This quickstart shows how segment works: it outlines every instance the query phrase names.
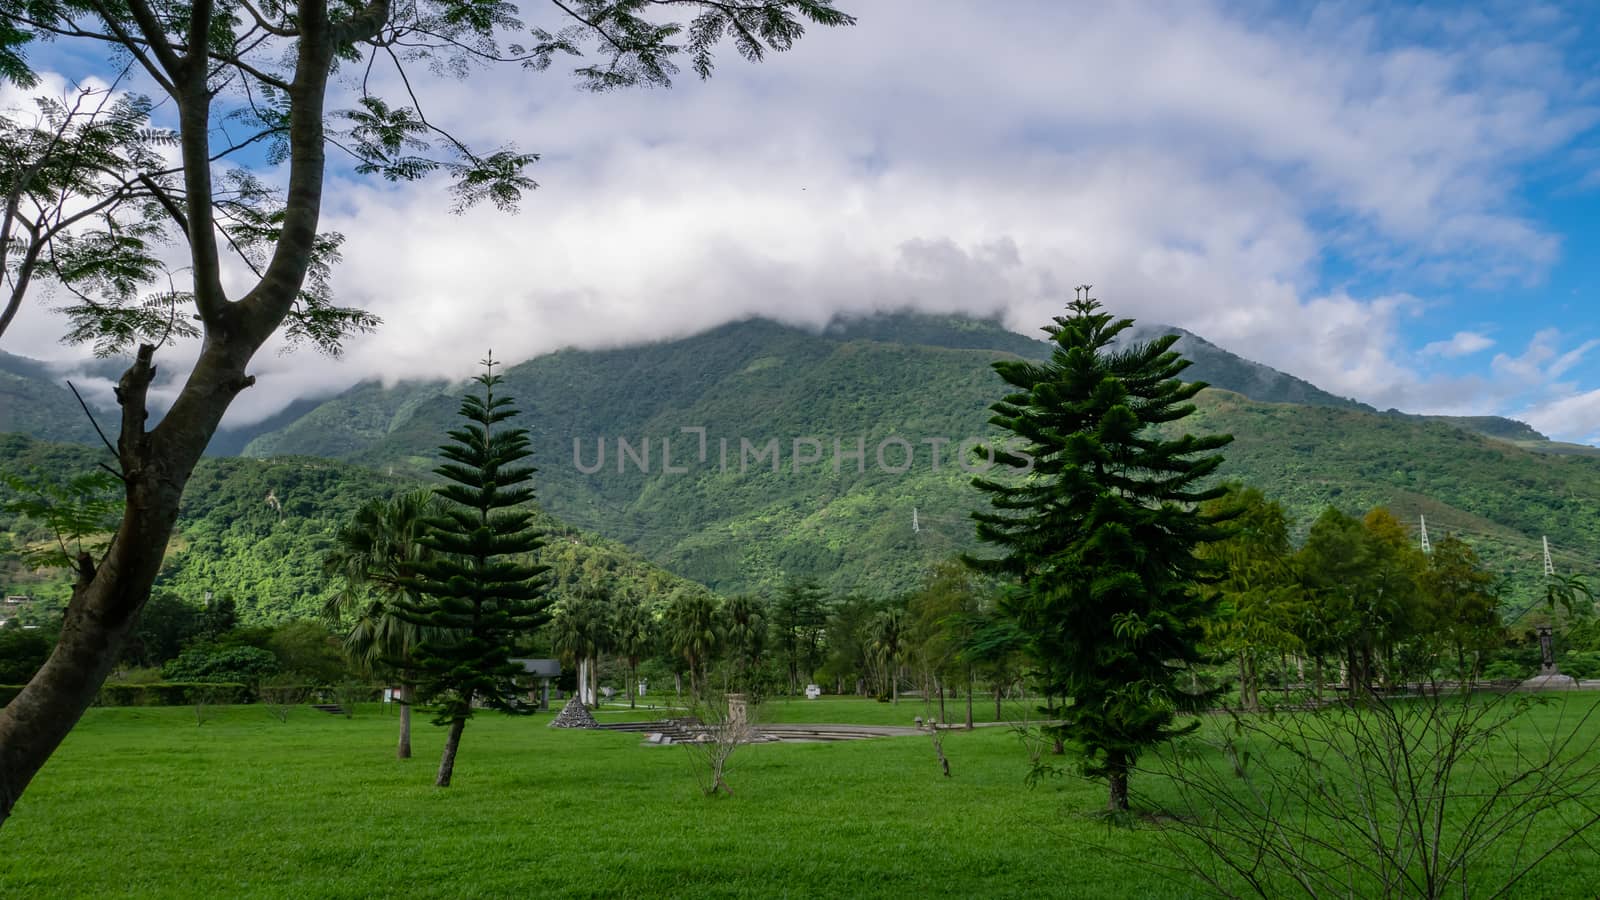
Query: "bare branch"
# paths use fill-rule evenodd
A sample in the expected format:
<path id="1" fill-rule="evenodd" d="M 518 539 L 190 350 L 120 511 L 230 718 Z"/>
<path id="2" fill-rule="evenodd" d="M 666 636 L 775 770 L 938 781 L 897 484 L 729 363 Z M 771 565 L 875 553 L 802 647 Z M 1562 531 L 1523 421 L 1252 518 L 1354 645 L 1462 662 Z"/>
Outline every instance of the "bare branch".
<path id="1" fill-rule="evenodd" d="M 273 35 L 281 37 L 295 37 L 300 34 L 299 30 L 291 27 L 278 25 L 268 20 L 250 0 L 240 0 L 241 5 L 250 13 L 259 27 Z"/>
<path id="2" fill-rule="evenodd" d="M 120 459 L 115 448 L 107 437 L 76 387 L 68 379 L 67 384 L 91 424 L 104 445 L 114 457 Z M 122 473 L 113 471 L 116 476 L 125 483 L 126 479 Z"/>

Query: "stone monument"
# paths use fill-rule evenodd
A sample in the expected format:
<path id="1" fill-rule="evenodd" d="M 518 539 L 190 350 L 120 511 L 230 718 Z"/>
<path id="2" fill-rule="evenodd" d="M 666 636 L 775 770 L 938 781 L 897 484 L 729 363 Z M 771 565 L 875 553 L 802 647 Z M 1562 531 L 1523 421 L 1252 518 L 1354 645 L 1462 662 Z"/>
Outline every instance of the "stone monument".
<path id="1" fill-rule="evenodd" d="M 1538 674 L 1524 681 L 1519 688 L 1525 690 L 1548 690 L 1571 689 L 1577 686 L 1576 680 L 1561 673 L 1555 660 L 1553 645 L 1553 628 L 1549 625 L 1542 625 L 1536 630 L 1541 651 L 1541 668 Z"/>

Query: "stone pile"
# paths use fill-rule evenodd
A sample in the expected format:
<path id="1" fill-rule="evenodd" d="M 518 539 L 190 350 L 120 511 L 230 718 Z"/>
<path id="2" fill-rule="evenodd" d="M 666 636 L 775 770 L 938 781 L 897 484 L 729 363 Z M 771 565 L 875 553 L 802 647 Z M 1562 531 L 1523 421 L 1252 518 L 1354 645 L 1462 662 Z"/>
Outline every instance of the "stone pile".
<path id="1" fill-rule="evenodd" d="M 565 705 L 555 718 L 550 722 L 550 727 L 557 728 L 597 728 L 598 724 L 589 711 L 582 703 L 578 697 L 574 695 Z"/>

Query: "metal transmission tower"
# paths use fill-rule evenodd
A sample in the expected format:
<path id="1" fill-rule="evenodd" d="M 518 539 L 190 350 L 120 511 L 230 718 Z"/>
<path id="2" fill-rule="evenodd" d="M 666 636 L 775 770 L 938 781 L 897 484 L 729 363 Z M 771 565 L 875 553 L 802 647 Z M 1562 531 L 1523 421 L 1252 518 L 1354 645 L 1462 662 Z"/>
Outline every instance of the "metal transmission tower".
<path id="1" fill-rule="evenodd" d="M 1420 539 L 1421 551 L 1425 554 L 1431 554 L 1431 546 L 1426 527 L 1425 515 L 1419 515 L 1420 531 Z"/>
<path id="2" fill-rule="evenodd" d="M 1544 575 L 1549 576 L 1554 575 L 1555 571 L 1554 569 L 1547 536 L 1542 536 L 1543 552 L 1543 563 Z"/>
<path id="3" fill-rule="evenodd" d="M 912 527 L 914 533 L 920 533 L 920 526 L 918 516 L 918 511 L 915 506 L 913 509 L 913 518 Z"/>

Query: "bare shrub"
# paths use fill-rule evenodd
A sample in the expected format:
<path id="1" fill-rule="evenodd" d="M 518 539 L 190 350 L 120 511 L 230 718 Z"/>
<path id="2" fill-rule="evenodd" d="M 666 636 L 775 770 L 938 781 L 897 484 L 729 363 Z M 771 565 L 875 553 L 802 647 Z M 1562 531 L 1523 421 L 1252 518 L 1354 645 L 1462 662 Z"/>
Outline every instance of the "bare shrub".
<path id="1" fill-rule="evenodd" d="M 694 734 L 678 741 L 688 751 L 691 768 L 703 793 L 708 796 L 715 796 L 720 792 L 732 795 L 733 791 L 726 781 L 730 759 L 739 748 L 753 741 L 758 733 L 754 725 L 759 706 L 748 702 L 746 696 L 741 694 L 714 695 L 708 692 L 706 698 L 696 703 L 692 713 L 701 722 Z"/>
<path id="2" fill-rule="evenodd" d="M 360 704 L 371 699 L 374 692 L 370 685 L 356 680 L 346 680 L 334 685 L 332 691 L 334 701 L 343 711 L 346 718 L 353 718 Z"/>
<path id="3" fill-rule="evenodd" d="M 224 698 L 222 690 L 204 685 L 196 685 L 189 690 L 189 699 L 194 712 L 197 727 L 201 726 L 211 718 L 214 706 Z"/>
<path id="4" fill-rule="evenodd" d="M 1586 849 L 1600 813 L 1600 705 L 1593 697 L 1483 694 L 1371 700 L 1359 706 L 1270 714 L 1234 714 L 1225 725 L 1153 757 L 1142 807 L 1165 810 L 1155 824 L 1179 861 L 1176 869 L 1192 884 L 1196 876 L 1218 896 L 1497 897 L 1577 841 Z"/>
<path id="5" fill-rule="evenodd" d="M 309 690 L 294 677 L 285 675 L 276 677 L 263 682 L 259 691 L 262 702 L 267 707 L 269 712 L 281 722 L 286 722 L 289 714 L 295 707 L 305 703 Z"/>

